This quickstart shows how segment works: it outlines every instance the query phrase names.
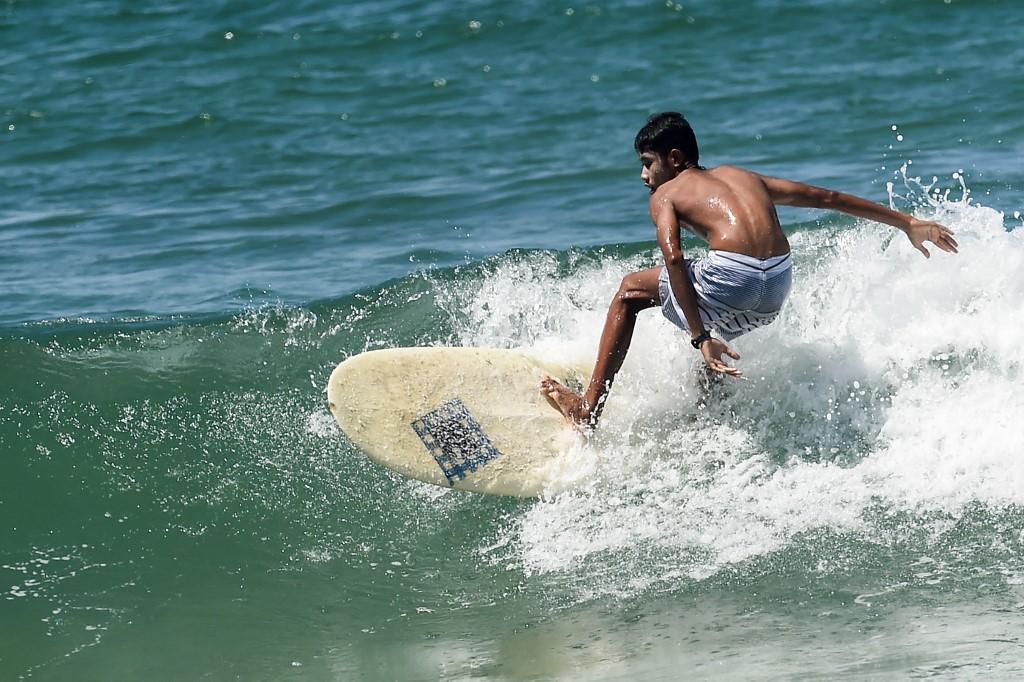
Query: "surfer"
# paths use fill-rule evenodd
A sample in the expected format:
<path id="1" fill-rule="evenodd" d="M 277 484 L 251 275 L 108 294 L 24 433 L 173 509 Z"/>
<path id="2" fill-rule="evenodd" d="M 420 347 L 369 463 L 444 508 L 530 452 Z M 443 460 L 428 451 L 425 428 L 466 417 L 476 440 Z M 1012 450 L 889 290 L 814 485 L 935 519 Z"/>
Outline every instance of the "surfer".
<path id="1" fill-rule="evenodd" d="M 951 230 L 935 222 L 921 220 L 850 194 L 763 175 L 734 166 L 702 167 L 699 163 L 699 150 L 693 130 L 681 113 L 669 112 L 653 115 L 636 136 L 634 145 L 642 165 L 641 179 L 651 192 L 650 211 L 665 265 L 633 273 L 624 277 L 608 311 L 592 376 L 584 394 L 577 394 L 549 376 L 543 376 L 539 389 L 575 426 L 595 426 L 615 376 L 627 354 L 638 312 L 658 305 L 671 322 L 690 334 L 692 346 L 701 353 L 709 373 L 740 377 L 742 371 L 722 358 L 741 358 L 726 342 L 775 320 L 789 292 L 791 283 L 791 249 L 777 217 L 775 205 L 830 209 L 890 225 L 903 231 L 914 247 L 930 258 L 926 240 L 945 252 L 956 253 L 958 245 Z M 681 226 L 708 242 L 709 252 L 697 260 L 684 258 L 680 236 Z"/>

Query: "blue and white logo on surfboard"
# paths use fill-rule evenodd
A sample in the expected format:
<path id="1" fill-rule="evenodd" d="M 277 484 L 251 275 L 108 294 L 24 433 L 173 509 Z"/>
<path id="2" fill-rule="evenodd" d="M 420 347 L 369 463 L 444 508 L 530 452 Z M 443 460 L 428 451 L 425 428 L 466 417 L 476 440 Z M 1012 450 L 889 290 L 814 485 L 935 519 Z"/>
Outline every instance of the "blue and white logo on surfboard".
<path id="1" fill-rule="evenodd" d="M 442 470 L 450 485 L 466 477 L 467 472 L 474 472 L 501 455 L 463 402 L 456 397 L 414 420 L 411 425 Z"/>

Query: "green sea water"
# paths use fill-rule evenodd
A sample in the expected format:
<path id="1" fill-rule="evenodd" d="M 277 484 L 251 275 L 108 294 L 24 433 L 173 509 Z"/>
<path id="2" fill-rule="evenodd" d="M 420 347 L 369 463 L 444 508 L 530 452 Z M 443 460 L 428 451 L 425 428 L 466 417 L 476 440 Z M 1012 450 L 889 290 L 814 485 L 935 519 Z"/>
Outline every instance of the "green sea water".
<path id="1" fill-rule="evenodd" d="M 1020 678 L 1024 624 L 1024 331 L 1022 122 L 1024 10 L 1013 2 L 623 2 L 614 4 L 442 2 L 18 2 L 0 3 L 0 526 L 0 679 L 594 680 L 623 679 Z M 533 347 L 583 361 L 593 357 L 607 302 L 625 273 L 660 262 L 631 139 L 650 112 L 681 109 L 695 125 L 705 164 L 731 163 L 860 194 L 944 222 L 956 231 L 962 253 L 925 259 L 885 227 L 826 213 L 783 212 L 796 259 L 794 293 L 777 324 L 737 341 L 747 379 L 704 393 L 689 344 L 654 311 L 643 316 L 601 431 L 589 447 L 594 474 L 579 488 L 541 501 L 456 493 L 406 480 L 366 460 L 334 426 L 323 392 L 332 367 L 364 349 L 414 345 Z"/>

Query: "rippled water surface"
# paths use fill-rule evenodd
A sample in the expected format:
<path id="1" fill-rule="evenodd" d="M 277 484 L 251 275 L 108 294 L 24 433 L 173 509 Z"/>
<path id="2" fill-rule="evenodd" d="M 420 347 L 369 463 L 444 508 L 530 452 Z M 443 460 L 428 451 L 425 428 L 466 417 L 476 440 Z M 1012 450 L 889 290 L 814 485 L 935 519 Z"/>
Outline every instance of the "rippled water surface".
<path id="1" fill-rule="evenodd" d="M 0 678 L 9 679 L 534 679 L 880 677 L 1019 677 L 1024 585 L 1023 411 L 1024 184 L 1021 116 L 1024 12 L 1015 2 L 631 2 L 591 4 L 301 1 L 240 8 L 237 3 L 7 2 L 0 12 L 0 364 Z M 794 294 L 778 323 L 737 342 L 747 380 L 704 391 L 687 341 L 654 312 L 645 315 L 591 451 L 597 466 L 584 486 L 546 500 L 515 500 L 449 492 L 405 480 L 370 463 L 335 429 L 322 390 L 335 363 L 365 349 L 409 345 L 536 346 L 562 359 L 592 358 L 609 296 L 625 273 L 659 263 L 631 138 L 650 112 L 681 109 L 695 125 L 705 164 L 731 163 L 857 193 L 944 222 L 957 232 L 962 253 L 925 260 L 885 227 L 833 214 L 789 210 L 782 214 L 796 257 Z"/>

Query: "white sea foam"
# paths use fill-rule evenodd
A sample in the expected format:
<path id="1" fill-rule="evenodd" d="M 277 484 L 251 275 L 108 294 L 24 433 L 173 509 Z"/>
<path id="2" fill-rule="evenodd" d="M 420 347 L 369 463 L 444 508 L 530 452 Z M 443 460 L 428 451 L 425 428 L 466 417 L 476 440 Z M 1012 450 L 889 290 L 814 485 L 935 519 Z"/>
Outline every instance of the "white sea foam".
<path id="1" fill-rule="evenodd" d="M 726 566 L 786 547 L 798 534 L 823 529 L 872 534 L 871 508 L 921 515 L 960 515 L 968 505 L 1024 505 L 1024 389 L 1021 385 L 1024 351 L 1024 230 L 1006 231 L 1002 214 L 965 200 L 956 202 L 930 193 L 922 211 L 954 228 L 962 249 L 957 257 L 935 250 L 927 261 L 901 235 L 876 224 L 800 233 L 792 238 L 796 266 L 792 297 L 777 323 L 735 342 L 747 380 L 706 389 L 686 339 L 654 310 L 641 313 L 629 357 L 615 385 L 595 447 L 600 465 L 586 486 L 529 507 L 496 542 L 509 549 L 501 558 L 531 574 L 565 571 L 584 565 L 604 567 L 587 571 L 586 590 L 605 593 L 628 592 L 681 576 L 700 579 Z M 499 267 L 481 286 L 463 313 L 461 340 L 466 345 L 540 346 L 561 359 L 592 359 L 608 302 L 620 278 L 631 270 L 656 264 L 655 253 L 621 262 L 610 259 L 577 266 L 567 278 L 552 257 L 544 255 Z"/>

